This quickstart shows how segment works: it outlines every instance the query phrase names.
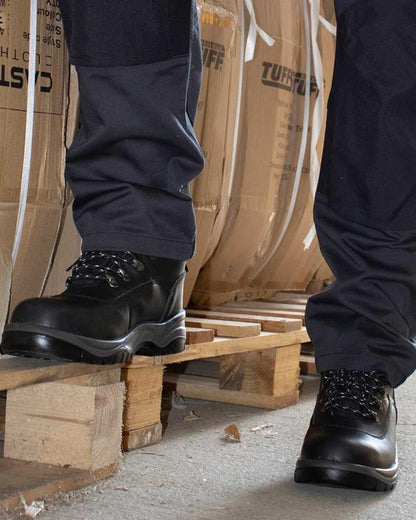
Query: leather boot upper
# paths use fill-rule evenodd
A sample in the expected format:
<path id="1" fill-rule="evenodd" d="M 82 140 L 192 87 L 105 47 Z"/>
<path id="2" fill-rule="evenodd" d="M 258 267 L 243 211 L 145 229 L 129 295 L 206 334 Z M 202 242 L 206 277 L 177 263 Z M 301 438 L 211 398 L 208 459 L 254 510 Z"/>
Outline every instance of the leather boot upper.
<path id="1" fill-rule="evenodd" d="M 127 251 L 86 251 L 71 267 L 73 271 L 67 282 L 67 289 L 61 294 L 48 298 L 34 298 L 21 302 L 14 311 L 11 318 L 11 323 L 33 323 L 83 336 L 106 340 L 121 337 L 141 322 L 162 322 L 178 314 L 182 309 L 183 283 L 185 272 L 185 262 L 137 255 Z"/>
<path id="2" fill-rule="evenodd" d="M 314 412 L 302 448 L 301 459 L 323 460 L 348 463 L 381 468 L 391 467 L 396 461 L 396 440 L 395 431 L 397 415 L 393 391 L 380 373 L 341 369 L 326 372 L 322 375 L 320 388 Z"/>

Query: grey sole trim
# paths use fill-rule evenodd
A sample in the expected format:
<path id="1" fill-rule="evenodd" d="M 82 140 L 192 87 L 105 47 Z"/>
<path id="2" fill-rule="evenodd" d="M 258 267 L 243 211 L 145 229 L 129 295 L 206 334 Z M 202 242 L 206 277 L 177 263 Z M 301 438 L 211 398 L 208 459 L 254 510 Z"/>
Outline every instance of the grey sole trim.
<path id="1" fill-rule="evenodd" d="M 123 337 L 117 338 L 113 340 L 102 340 L 78 335 L 52 328 L 32 323 L 13 323 L 6 326 L 4 330 L 3 339 L 3 344 L 6 344 L 5 353 L 13 353 L 8 351 L 6 337 L 14 335 L 15 337 L 22 336 L 22 343 L 21 348 L 24 352 L 25 343 L 23 338 L 27 338 L 31 335 L 57 341 L 61 344 L 65 344 L 76 347 L 96 358 L 107 358 L 119 353 L 121 349 L 125 352 L 128 357 L 133 356 L 143 345 L 151 344 L 159 349 L 163 349 L 176 340 L 181 340 L 185 341 L 186 337 L 185 318 L 185 311 L 183 311 L 167 321 L 161 323 L 155 322 L 148 322 L 140 324 L 130 331 Z"/>
<path id="2" fill-rule="evenodd" d="M 326 460 L 312 459 L 298 459 L 296 466 L 296 470 L 308 469 L 310 470 L 314 469 L 333 470 L 347 472 L 353 474 L 358 474 L 370 477 L 389 485 L 394 484 L 397 480 L 399 467 L 396 454 L 395 463 L 389 468 L 373 468 L 373 467 L 356 464 L 339 462 Z"/>

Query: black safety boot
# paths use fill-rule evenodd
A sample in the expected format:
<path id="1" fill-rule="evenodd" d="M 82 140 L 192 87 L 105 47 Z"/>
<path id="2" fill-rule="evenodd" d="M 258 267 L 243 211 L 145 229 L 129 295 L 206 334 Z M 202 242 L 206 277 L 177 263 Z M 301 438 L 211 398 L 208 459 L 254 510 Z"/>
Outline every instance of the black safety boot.
<path id="1" fill-rule="evenodd" d="M 128 251 L 86 251 L 68 270 L 73 268 L 72 274 L 67 281 L 67 289 L 62 294 L 49 298 L 35 298 L 24 301 L 17 306 L 12 315 L 10 324 L 6 326 L 2 337 L 1 350 L 6 354 L 101 364 L 124 363 L 134 355 L 162 355 L 181 352 L 185 345 L 185 313 L 183 309 L 183 285 L 185 274 L 185 263 L 180 261 L 137 255 Z"/>
<path id="2" fill-rule="evenodd" d="M 295 473 L 295 481 L 301 483 L 311 483 L 375 491 L 385 491 L 393 489 L 397 481 L 398 467 L 395 429 L 397 421 L 397 413 L 394 398 L 394 393 L 381 372 L 340 369 L 323 372 L 316 406 L 304 442 L 301 455 L 297 462 Z"/>

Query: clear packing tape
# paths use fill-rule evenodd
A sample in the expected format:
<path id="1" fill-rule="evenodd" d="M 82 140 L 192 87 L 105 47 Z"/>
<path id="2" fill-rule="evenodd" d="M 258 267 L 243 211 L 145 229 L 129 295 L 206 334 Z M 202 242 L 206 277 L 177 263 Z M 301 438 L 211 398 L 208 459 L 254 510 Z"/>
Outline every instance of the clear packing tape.
<path id="1" fill-rule="evenodd" d="M 28 81 L 27 104 L 26 117 L 25 140 L 19 204 L 12 255 L 12 265 L 15 265 L 21 241 L 26 210 L 29 184 L 33 143 L 34 107 L 35 109 L 35 86 L 36 64 L 37 21 L 37 0 L 30 0 L 30 29 L 29 52 L 29 70 Z"/>

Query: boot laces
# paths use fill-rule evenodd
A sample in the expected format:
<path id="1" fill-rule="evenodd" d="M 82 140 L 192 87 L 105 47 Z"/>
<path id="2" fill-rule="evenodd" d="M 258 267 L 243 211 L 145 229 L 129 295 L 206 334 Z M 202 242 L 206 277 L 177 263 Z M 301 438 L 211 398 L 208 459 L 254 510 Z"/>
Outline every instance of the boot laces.
<path id="1" fill-rule="evenodd" d="M 383 373 L 374 371 L 367 371 L 340 369 L 328 371 L 323 373 L 322 388 L 320 394 L 319 404 L 324 410 L 333 413 L 337 411 L 360 416 L 375 421 L 377 420 L 377 413 L 381 409 L 384 395 L 387 382 Z"/>
<path id="2" fill-rule="evenodd" d="M 119 287 L 122 282 L 128 282 L 132 279 L 129 273 L 133 267 L 136 271 L 142 271 L 145 267 L 138 259 L 135 254 L 129 251 L 85 251 L 72 265 L 67 268 L 67 271 L 72 270 L 71 276 L 66 281 L 67 287 L 71 286 L 74 282 L 83 281 L 96 281 L 103 280 L 111 287 Z"/>

